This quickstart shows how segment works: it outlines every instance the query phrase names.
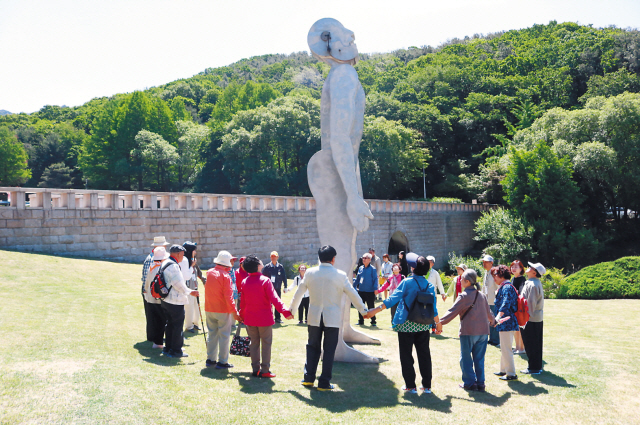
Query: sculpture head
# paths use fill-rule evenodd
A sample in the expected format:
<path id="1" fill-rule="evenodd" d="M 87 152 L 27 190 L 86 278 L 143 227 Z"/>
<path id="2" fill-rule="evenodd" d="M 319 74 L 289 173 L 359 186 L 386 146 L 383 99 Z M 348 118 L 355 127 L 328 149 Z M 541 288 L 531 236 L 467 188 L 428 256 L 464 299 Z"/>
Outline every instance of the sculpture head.
<path id="1" fill-rule="evenodd" d="M 313 55 L 320 60 L 331 65 L 331 62 L 336 63 L 349 63 L 354 66 L 358 59 L 358 51 L 355 42 L 355 36 L 353 32 L 347 29 L 337 20 L 330 18 L 323 18 L 314 23 L 311 28 L 308 35 L 308 44 Z"/>

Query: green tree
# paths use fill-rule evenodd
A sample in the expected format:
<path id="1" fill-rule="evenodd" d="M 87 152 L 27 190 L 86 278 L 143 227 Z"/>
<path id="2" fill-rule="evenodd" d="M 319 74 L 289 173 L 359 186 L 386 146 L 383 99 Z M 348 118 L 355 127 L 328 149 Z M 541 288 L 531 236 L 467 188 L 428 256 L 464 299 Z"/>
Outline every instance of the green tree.
<path id="1" fill-rule="evenodd" d="M 183 191 L 187 186 L 191 186 L 202 167 L 202 163 L 199 161 L 201 148 L 208 138 L 211 131 L 208 127 L 194 123 L 190 121 L 177 121 L 176 124 L 179 137 L 177 150 L 178 158 L 176 161 L 176 168 L 178 187 L 178 191 Z"/>
<path id="2" fill-rule="evenodd" d="M 418 146 L 418 136 L 416 132 L 403 126 L 400 122 L 387 120 L 383 117 L 366 117 L 360 151 L 360 171 L 364 196 L 369 198 L 380 199 L 388 199 L 393 198 L 410 182 L 422 175 L 423 166 L 426 167 L 429 155 L 427 150 Z"/>
<path id="3" fill-rule="evenodd" d="M 0 127 L 0 184 L 4 186 L 19 186 L 30 177 L 31 173 L 27 166 L 27 154 L 23 146 L 18 140 L 14 133 L 5 127 Z"/>
<path id="4" fill-rule="evenodd" d="M 312 155 L 320 149 L 320 106 L 318 101 L 304 96 L 277 98 L 266 106 L 251 110 L 238 112 L 227 127 L 227 134 L 223 136 L 220 151 L 224 157 L 224 169 L 234 191 L 251 194 L 296 195 L 310 195 L 306 175 L 307 164 Z"/>
<path id="5" fill-rule="evenodd" d="M 46 168 L 42 175 L 41 181 L 38 183 L 38 187 L 51 188 L 70 188 L 72 185 L 71 169 L 65 165 L 62 161 L 51 165 Z"/>
<path id="6" fill-rule="evenodd" d="M 161 135 L 145 130 L 141 130 L 136 136 L 137 147 L 131 151 L 131 157 L 135 158 L 139 158 L 140 163 L 143 164 L 145 180 L 151 189 L 163 191 L 169 191 L 171 180 L 169 167 L 177 162 L 179 158 L 177 149 L 165 140 Z"/>
<path id="7" fill-rule="evenodd" d="M 475 230 L 477 236 L 473 238 L 478 241 L 483 241 L 487 246 L 482 250 L 495 258 L 497 264 L 509 264 L 516 259 L 528 259 L 533 258 L 536 254 L 532 249 L 535 230 L 533 226 L 525 224 L 524 220 L 513 211 L 500 207 L 483 213 L 476 223 Z"/>
<path id="8" fill-rule="evenodd" d="M 582 204 L 585 198 L 579 191 L 578 185 L 572 178 L 571 161 L 567 158 L 560 159 L 545 142 L 539 142 L 532 151 L 528 151 L 512 149 L 510 153 L 512 164 L 503 182 L 503 186 L 507 201 L 517 215 L 535 228 L 533 249 L 539 253 L 539 258 L 551 265 L 569 267 L 587 263 L 597 254 L 598 242 L 590 231 L 584 228 L 584 216 Z"/>
<path id="9" fill-rule="evenodd" d="M 132 157 L 131 153 L 139 148 L 136 141 L 136 136 L 141 130 L 145 129 L 160 135 L 168 142 L 172 144 L 177 144 L 177 131 L 173 115 L 166 102 L 158 98 L 152 98 L 142 92 L 135 92 L 119 99 L 115 99 L 105 105 L 92 124 L 92 136 L 84 143 L 80 157 L 80 165 L 86 175 L 92 183 L 92 187 L 130 190 L 136 188 L 143 191 L 144 185 L 143 177 L 144 169 L 141 156 Z"/>

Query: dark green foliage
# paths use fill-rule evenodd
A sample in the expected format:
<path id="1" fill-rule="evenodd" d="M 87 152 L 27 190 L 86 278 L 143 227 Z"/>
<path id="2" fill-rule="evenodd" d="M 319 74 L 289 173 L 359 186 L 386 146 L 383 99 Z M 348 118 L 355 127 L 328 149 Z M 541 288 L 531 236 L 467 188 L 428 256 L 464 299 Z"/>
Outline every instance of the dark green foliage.
<path id="1" fill-rule="evenodd" d="M 479 198 L 499 203 L 501 196 L 498 174 L 494 168 L 479 181 L 473 182 L 472 175 L 480 172 L 486 155 L 500 155 L 507 150 L 513 132 L 527 127 L 536 116 L 551 108 L 581 108 L 585 101 L 599 95 L 613 95 L 625 91 L 638 91 L 640 40 L 639 31 L 613 28 L 601 28 L 554 22 L 521 30 L 453 39 L 436 48 L 428 46 L 413 47 L 383 54 L 362 54 L 356 67 L 367 96 L 367 115 L 400 122 L 404 127 L 416 131 L 418 145 L 429 150 L 431 156 L 426 173 L 429 196 L 454 196 L 467 201 Z M 197 190 L 240 190 L 238 184 L 225 181 L 219 149 L 228 124 L 238 112 L 256 109 L 283 95 L 304 95 L 318 100 L 329 68 L 304 51 L 287 55 L 267 55 L 245 59 L 225 67 L 207 69 L 200 74 L 146 90 L 146 100 L 139 94 L 126 94 L 92 100 L 79 107 L 46 106 L 36 114 L 13 114 L 0 117 L 0 123 L 17 132 L 29 153 L 33 171 L 32 183 L 36 184 L 45 168 L 61 158 L 35 156 L 35 150 L 51 132 L 46 127 L 65 122 L 91 137 L 84 152 L 97 152 L 95 161 L 83 157 L 82 167 L 76 167 L 77 154 L 65 155 L 64 164 L 72 169 L 76 187 L 82 178 L 80 168 L 87 172 L 93 188 L 144 188 L 142 164 L 130 155 L 137 132 L 144 128 L 158 134 L 175 146 L 177 139 L 174 121 L 191 120 L 209 125 L 211 142 L 201 147 L 198 160 L 202 170 L 196 177 Z M 422 196 L 422 178 L 417 173 L 413 179 L 399 187 L 388 197 L 401 198 Z"/>
<path id="2" fill-rule="evenodd" d="M 578 186 L 572 178 L 572 164 L 566 159 L 560 159 L 544 142 L 540 142 L 530 151 L 512 149 L 511 155 L 512 165 L 503 182 L 506 198 L 514 213 L 535 229 L 532 245 L 533 250 L 538 251 L 538 259 L 549 265 L 560 265 L 564 267 L 573 267 L 589 263 L 598 252 L 598 242 L 592 232 L 584 227 L 584 214 L 583 203 L 586 199 L 579 191 Z"/>
<path id="3" fill-rule="evenodd" d="M 571 275 L 566 278 L 563 285 L 557 294 L 558 298 L 604 299 L 633 298 L 640 298 L 640 257 L 624 257 L 614 261 L 596 264 L 585 268 L 576 273 Z"/>
<path id="4" fill-rule="evenodd" d="M 38 183 L 38 187 L 51 188 L 62 188 L 64 189 L 72 187 L 71 169 L 65 166 L 63 162 L 59 162 L 48 166 L 44 171 L 40 183 Z"/>

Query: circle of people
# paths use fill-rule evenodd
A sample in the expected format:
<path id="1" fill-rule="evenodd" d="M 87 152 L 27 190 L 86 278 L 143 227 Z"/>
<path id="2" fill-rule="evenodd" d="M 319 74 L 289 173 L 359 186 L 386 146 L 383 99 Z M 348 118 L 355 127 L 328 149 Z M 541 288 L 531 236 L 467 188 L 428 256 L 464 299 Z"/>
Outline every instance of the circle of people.
<path id="1" fill-rule="evenodd" d="M 346 294 L 359 313 L 358 325 L 364 325 L 364 319 L 371 319 L 371 325 L 376 326 L 376 315 L 387 308 L 391 310 L 392 327 L 398 336 L 399 356 L 404 383 L 402 390 L 409 393 L 431 392 L 432 367 L 429 343 L 431 333 L 440 334 L 443 326 L 459 315 L 460 364 L 462 375 L 461 388 L 468 391 L 486 391 L 484 361 L 488 344 L 501 349 L 500 368 L 495 374 L 505 381 L 517 379 L 513 354 L 527 354 L 528 367 L 520 373 L 540 374 L 542 370 L 544 292 L 539 278 L 547 272 L 541 263 L 530 263 L 526 269 L 519 259 L 509 265 L 495 265 L 491 255 L 483 255 L 484 278 L 481 285 L 476 271 L 461 264 L 456 267 L 457 275 L 449 290 L 456 296 L 452 307 L 440 318 L 436 304 L 436 289 L 444 301 L 447 297 L 439 273 L 433 268 L 435 259 L 401 251 L 395 265 L 385 253 L 381 262 L 372 248 L 360 258 L 352 280 L 334 266 L 337 253 L 332 246 L 322 246 L 318 252 L 319 265 L 314 267 L 299 266 L 292 286 L 297 289 L 288 309 L 281 299 L 281 290 L 287 291 L 286 271 L 276 251 L 271 252 L 267 266 L 255 255 L 241 256 L 239 269 L 233 269 L 236 258 L 227 251 L 220 251 L 205 279 L 197 263 L 197 244 L 189 241 L 181 245 L 170 245 L 164 236 L 156 236 L 152 244 L 153 249 L 143 264 L 142 293 L 146 318 L 147 339 L 168 358 L 189 357 L 182 349 L 184 341 L 183 330 L 195 333 L 204 325 L 199 302 L 198 279 L 205 285 L 205 315 L 208 334 L 206 368 L 227 369 L 234 367 L 229 362 L 231 334 L 237 320 L 237 336 L 242 322 L 250 338 L 249 349 L 253 377 L 276 378 L 270 367 L 273 325 L 282 322 L 281 315 L 290 320 L 294 318 L 292 311 L 298 310 L 299 324 L 308 323 L 307 353 L 302 385 L 314 387 L 319 359 L 323 359 L 317 390 L 330 391 L 335 389 L 331 382 L 333 362 L 342 320 L 342 295 Z M 433 297 L 433 320 L 429 325 L 408 320 L 419 294 L 426 292 Z M 167 297 L 159 300 L 150 295 L 150 284 L 161 269 L 169 290 Z M 529 319 L 522 328 L 516 319 L 519 293 L 527 300 Z M 422 385 L 417 387 L 412 351 L 415 346 Z M 384 293 L 384 300 L 376 308 L 375 298 Z M 511 349 L 515 337 L 516 347 Z"/>

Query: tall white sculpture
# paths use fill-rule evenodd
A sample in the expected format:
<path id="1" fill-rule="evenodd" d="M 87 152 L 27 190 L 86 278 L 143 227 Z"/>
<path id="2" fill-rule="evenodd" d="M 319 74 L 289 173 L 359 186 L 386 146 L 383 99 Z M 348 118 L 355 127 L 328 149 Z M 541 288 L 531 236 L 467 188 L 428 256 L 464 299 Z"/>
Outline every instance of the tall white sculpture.
<path id="1" fill-rule="evenodd" d="M 323 87 L 321 102 L 321 150 L 312 157 L 308 165 L 308 182 L 316 203 L 318 231 L 321 245 L 332 245 L 337 251 L 335 267 L 346 272 L 351 279 L 357 258 L 355 248 L 357 233 L 366 231 L 373 216 L 362 194 L 358 155 L 363 129 L 365 101 L 365 94 L 353 65 L 358 61 L 358 54 L 354 34 L 335 19 L 325 18 L 313 24 L 308 35 L 308 43 L 314 57 L 332 66 Z M 379 341 L 353 329 L 350 322 L 350 302 L 343 296 L 343 318 L 335 360 L 346 362 L 378 363 L 378 359 L 349 346 L 344 342 L 359 343 L 379 343 Z"/>

